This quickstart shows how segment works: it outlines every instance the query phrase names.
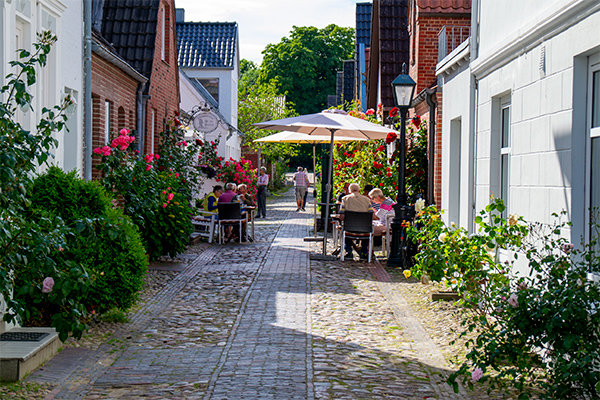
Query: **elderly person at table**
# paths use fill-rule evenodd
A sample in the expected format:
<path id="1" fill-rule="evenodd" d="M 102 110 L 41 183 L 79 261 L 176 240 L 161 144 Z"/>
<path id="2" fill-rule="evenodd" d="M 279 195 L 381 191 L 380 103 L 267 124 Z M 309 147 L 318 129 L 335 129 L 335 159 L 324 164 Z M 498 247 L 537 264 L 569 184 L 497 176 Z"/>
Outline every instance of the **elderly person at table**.
<path id="1" fill-rule="evenodd" d="M 344 221 L 346 211 L 363 212 L 373 212 L 373 209 L 371 205 L 371 199 L 365 196 L 360 193 L 360 185 L 353 183 L 348 186 L 350 194 L 343 197 L 341 202 L 340 211 L 340 220 Z M 364 239 L 361 239 L 361 247 L 359 255 L 361 259 L 368 259 L 368 240 Z M 352 239 L 346 238 L 344 243 L 346 252 L 345 257 L 352 259 L 353 255 Z"/>
<path id="2" fill-rule="evenodd" d="M 219 203 L 221 203 L 238 202 L 236 190 L 236 184 L 234 183 L 227 183 L 225 187 L 225 191 L 219 198 Z"/>
<path id="3" fill-rule="evenodd" d="M 246 184 L 240 184 L 237 188 L 237 193 L 238 193 L 237 197 L 241 204 L 247 206 L 253 207 L 257 205 L 256 204 L 253 199 L 251 195 L 248 193 L 248 189 Z"/>
<path id="4" fill-rule="evenodd" d="M 374 236 L 380 236 L 384 235 L 387 230 L 386 221 L 386 215 L 390 214 L 393 215 L 395 214 L 394 210 L 392 206 L 395 204 L 390 198 L 386 198 L 381 190 L 377 188 L 370 190 L 369 195 L 373 202 L 377 204 L 377 210 L 374 216 L 373 227 L 373 232 Z"/>
<path id="5" fill-rule="evenodd" d="M 224 191 L 222 185 L 215 185 L 212 192 L 207 195 L 204 199 L 203 204 L 203 209 L 205 212 L 212 213 L 217 212 L 217 206 L 218 200 Z M 203 215 L 209 215 L 208 213 Z"/>

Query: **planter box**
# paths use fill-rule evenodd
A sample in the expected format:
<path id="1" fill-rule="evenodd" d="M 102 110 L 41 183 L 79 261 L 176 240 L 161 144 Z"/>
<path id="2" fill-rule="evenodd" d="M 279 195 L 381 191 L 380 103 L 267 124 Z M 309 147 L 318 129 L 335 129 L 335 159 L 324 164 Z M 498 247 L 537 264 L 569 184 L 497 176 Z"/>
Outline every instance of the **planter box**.
<path id="1" fill-rule="evenodd" d="M 13 328 L 7 333 L 17 333 L 21 334 L 34 333 L 48 333 L 40 341 L 0 341 L 0 381 L 7 382 L 13 382 L 21 380 L 29 373 L 54 356 L 59 350 L 61 343 L 54 328 Z"/>

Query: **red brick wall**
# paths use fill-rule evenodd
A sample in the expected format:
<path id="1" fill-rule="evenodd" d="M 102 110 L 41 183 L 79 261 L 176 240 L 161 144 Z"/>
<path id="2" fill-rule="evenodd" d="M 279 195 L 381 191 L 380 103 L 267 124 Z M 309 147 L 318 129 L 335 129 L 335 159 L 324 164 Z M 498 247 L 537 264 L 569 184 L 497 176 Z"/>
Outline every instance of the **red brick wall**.
<path id="1" fill-rule="evenodd" d="M 121 70 L 97 55 L 93 52 L 92 57 L 92 149 L 106 145 L 105 134 L 105 102 L 109 100 L 111 104 L 110 133 L 115 133 L 124 128 L 136 130 L 136 97 L 138 82 Z M 98 177 L 96 166 L 100 160 L 93 156 L 93 169 L 92 173 L 94 177 Z M 123 110 L 119 119 L 119 109 Z"/>
<path id="2" fill-rule="evenodd" d="M 411 40 L 411 58 L 409 73 L 413 79 L 417 82 L 416 93 L 426 88 L 434 86 L 436 83 L 435 69 L 438 61 L 438 35 L 440 31 L 445 25 L 470 26 L 470 17 L 457 17 L 450 14 L 441 16 L 419 16 L 411 27 L 410 34 L 415 36 Z"/>
<path id="3" fill-rule="evenodd" d="M 167 122 L 179 111 L 179 89 L 178 68 L 176 54 L 175 29 L 175 7 L 174 0 L 162 0 L 159 9 L 153 64 L 153 69 L 150 78 L 148 94 L 151 98 L 147 100 L 145 114 L 145 144 L 144 153 L 150 152 L 151 146 L 150 139 L 152 126 L 151 115 L 151 110 L 155 110 L 154 148 L 155 152 L 158 148 L 161 131 L 165 130 Z M 165 48 L 165 60 L 162 59 L 163 31 L 162 27 L 163 19 L 163 12 L 166 29 Z"/>

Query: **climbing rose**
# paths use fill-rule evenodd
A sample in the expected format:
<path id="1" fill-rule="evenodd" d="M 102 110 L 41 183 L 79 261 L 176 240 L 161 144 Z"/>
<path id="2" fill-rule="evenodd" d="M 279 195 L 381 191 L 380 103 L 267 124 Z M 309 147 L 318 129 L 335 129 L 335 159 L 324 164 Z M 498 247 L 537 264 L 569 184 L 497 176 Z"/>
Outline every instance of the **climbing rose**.
<path id="1" fill-rule="evenodd" d="M 398 116 L 399 110 L 397 107 L 393 107 L 389 112 L 389 117 L 394 117 Z"/>
<path id="2" fill-rule="evenodd" d="M 513 308 L 517 308 L 519 305 L 518 299 L 516 295 L 516 294 L 513 293 L 507 300 L 507 301 Z"/>
<path id="3" fill-rule="evenodd" d="M 562 250 L 563 252 L 568 254 L 574 247 L 574 245 L 572 243 L 562 244 Z"/>
<path id="4" fill-rule="evenodd" d="M 45 293 L 50 293 L 52 290 L 54 285 L 54 281 L 52 277 L 46 277 L 43 282 L 42 292 Z"/>
<path id="5" fill-rule="evenodd" d="M 166 208 L 167 206 L 167 204 L 165 203 L 163 203 L 163 208 Z"/>
<path id="6" fill-rule="evenodd" d="M 148 171 L 153 167 L 149 164 L 147 165 L 145 170 Z"/>
<path id="7" fill-rule="evenodd" d="M 419 115 L 417 115 L 411 119 L 416 128 L 419 128 L 421 124 L 421 119 Z"/>
<path id="8" fill-rule="evenodd" d="M 483 372 L 481 368 L 478 367 L 474 369 L 471 374 L 472 380 L 475 382 L 479 381 L 483 376 Z"/>
<path id="9" fill-rule="evenodd" d="M 102 149 L 100 147 L 96 147 L 98 148 L 93 149 L 93 153 L 99 155 L 102 153 Z"/>
<path id="10" fill-rule="evenodd" d="M 111 153 L 111 148 L 108 146 L 104 146 L 102 149 L 102 155 L 105 156 L 109 156 Z"/>
<path id="11" fill-rule="evenodd" d="M 370 108 L 372 109 L 368 109 L 366 112 L 366 115 L 373 115 L 374 113 L 374 109 Z"/>
<path id="12" fill-rule="evenodd" d="M 173 199 L 174 195 L 173 193 L 169 193 L 167 197 L 169 201 Z"/>
<path id="13" fill-rule="evenodd" d="M 152 162 L 153 158 L 153 155 L 151 154 L 147 154 L 144 158 L 147 163 L 148 163 Z"/>
<path id="14" fill-rule="evenodd" d="M 124 128 L 120 130 L 119 135 L 124 136 L 129 134 L 131 132 L 127 129 Z"/>
<path id="15" fill-rule="evenodd" d="M 386 138 L 386 143 L 389 144 L 393 143 L 397 138 L 397 134 L 393 132 L 389 132 Z"/>

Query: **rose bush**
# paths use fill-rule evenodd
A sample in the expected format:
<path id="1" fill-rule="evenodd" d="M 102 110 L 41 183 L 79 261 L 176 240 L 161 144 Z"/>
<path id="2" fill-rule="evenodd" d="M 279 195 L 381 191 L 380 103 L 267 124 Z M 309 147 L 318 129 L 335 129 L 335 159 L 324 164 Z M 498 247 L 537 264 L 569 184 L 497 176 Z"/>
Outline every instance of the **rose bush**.
<path id="1" fill-rule="evenodd" d="M 101 182 L 106 189 L 120 196 L 124 213 L 129 216 L 138 227 L 151 260 L 167 255 L 172 257 L 184 251 L 189 241 L 189 236 L 192 230 L 190 202 L 193 188 L 198 179 L 196 166 L 197 148 L 200 146 L 195 143 L 191 145 L 183 139 L 180 129 L 173 127 L 161 136 L 165 139 L 161 143 L 157 154 L 147 154 L 142 158 L 128 146 L 114 146 L 109 156 L 95 153 L 95 157 L 101 157 L 101 162 L 98 167 L 102 174 Z M 126 139 L 121 139 L 120 143 L 134 142 L 127 138 L 130 132 L 123 128 L 118 134 Z"/>
<path id="2" fill-rule="evenodd" d="M 255 198 L 257 191 L 256 183 L 258 178 L 256 169 L 253 169 L 251 161 L 247 160 L 242 157 L 239 161 L 235 160 L 232 158 L 224 163 L 222 169 L 217 175 L 217 179 L 225 184 L 231 182 L 238 185 L 242 183 L 248 185 L 248 193 L 252 195 Z"/>
<path id="3" fill-rule="evenodd" d="M 87 327 L 85 323 L 86 309 L 79 299 L 88 291 L 89 277 L 85 269 L 74 263 L 58 263 L 56 256 L 60 249 L 66 247 L 66 238 L 73 233 L 57 218 L 44 216 L 34 221 L 26 217 L 29 204 L 27 188 L 38 166 L 46 163 L 57 143 L 52 134 L 63 129 L 66 118 L 63 111 L 73 102 L 68 98 L 58 106 L 34 111 L 41 115 L 38 124 L 30 131 L 23 128 L 16 117 L 18 108 L 24 112 L 33 110 L 31 88 L 36 82 L 36 70 L 45 66 L 47 57 L 57 38 L 50 32 L 44 32 L 38 35 L 38 41 L 33 43 L 34 53 L 18 49 L 18 60 L 8 62 L 13 71 L 6 76 L 6 84 L 0 88 L 1 97 L 0 110 L 0 292 L 6 305 L 2 318 L 8 322 L 22 322 L 28 320 L 37 311 L 37 302 L 46 301 L 56 306 L 54 310 L 47 313 L 53 327 L 57 329 L 60 339 L 64 341 L 71 334 L 78 339 Z M 22 298 L 26 295 L 35 298 L 35 302 L 27 302 Z"/>

